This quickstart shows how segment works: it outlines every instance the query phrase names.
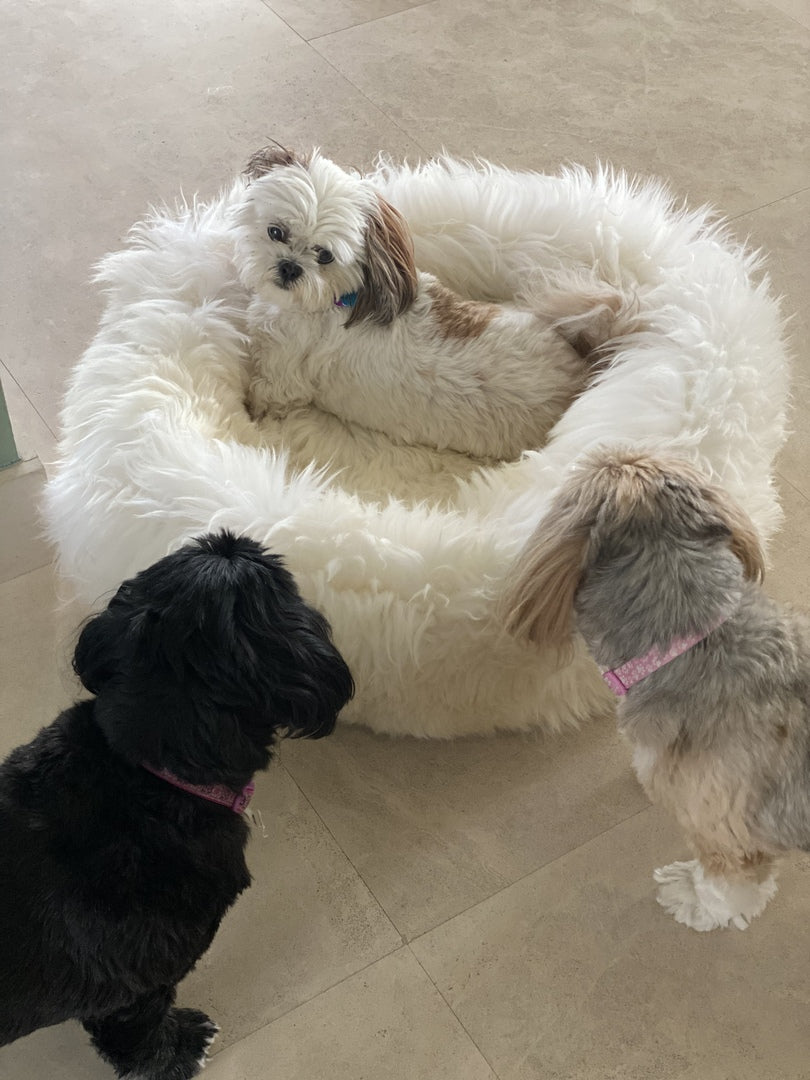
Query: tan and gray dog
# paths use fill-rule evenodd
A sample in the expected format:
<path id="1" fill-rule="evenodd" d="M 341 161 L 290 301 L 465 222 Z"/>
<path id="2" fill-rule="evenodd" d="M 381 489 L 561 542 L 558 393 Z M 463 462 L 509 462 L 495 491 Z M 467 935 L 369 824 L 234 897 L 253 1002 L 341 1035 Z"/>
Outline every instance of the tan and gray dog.
<path id="1" fill-rule="evenodd" d="M 762 592 L 763 557 L 752 522 L 735 502 L 683 461 L 616 449 L 596 451 L 575 468 L 518 560 L 504 600 L 509 632 L 541 645 L 558 644 L 563 652 L 578 629 L 619 700 L 619 729 L 633 745 L 635 769 L 649 797 L 670 810 L 682 826 L 698 858 L 656 870 L 659 902 L 679 921 L 699 931 L 732 925 L 743 930 L 775 894 L 774 866 L 777 856 L 793 849 L 810 850 L 810 620 L 779 606 Z"/>

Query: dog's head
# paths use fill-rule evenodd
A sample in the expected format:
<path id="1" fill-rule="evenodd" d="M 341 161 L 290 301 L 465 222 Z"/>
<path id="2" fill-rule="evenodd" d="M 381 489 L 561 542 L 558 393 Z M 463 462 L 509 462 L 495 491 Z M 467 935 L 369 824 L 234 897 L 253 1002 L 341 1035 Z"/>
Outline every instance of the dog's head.
<path id="1" fill-rule="evenodd" d="M 411 236 L 402 216 L 358 176 L 349 174 L 315 151 L 307 158 L 273 146 L 255 153 L 246 169 L 247 186 L 235 212 L 237 259 L 241 280 L 250 290 L 276 306 L 306 312 L 330 311 L 342 295 L 358 294 L 346 325 L 350 326 L 365 319 L 385 325 L 404 312 L 415 299 L 417 280 Z"/>
<path id="2" fill-rule="evenodd" d="M 519 638 L 566 651 L 573 638 L 575 610 L 581 618 L 584 608 L 597 639 L 602 630 L 632 638 L 636 618 L 653 639 L 705 629 L 706 608 L 724 588 L 732 592 L 741 577 L 758 580 L 764 575 L 764 559 L 754 526 L 743 509 L 724 491 L 709 484 L 699 471 L 683 460 L 620 449 L 597 450 L 575 466 L 518 559 L 505 587 L 502 609 L 507 630 Z"/>
<path id="3" fill-rule="evenodd" d="M 145 762 L 170 769 L 195 782 L 217 780 L 237 786 L 268 763 L 275 736 L 320 737 L 332 732 L 337 714 L 354 692 L 350 672 L 331 640 L 327 620 L 302 600 L 294 581 L 277 556 L 267 555 L 255 541 L 226 532 L 197 539 L 123 583 L 106 609 L 84 625 L 74 654 L 74 667 L 84 686 L 96 696 L 95 716 L 112 748 L 134 763 Z"/>

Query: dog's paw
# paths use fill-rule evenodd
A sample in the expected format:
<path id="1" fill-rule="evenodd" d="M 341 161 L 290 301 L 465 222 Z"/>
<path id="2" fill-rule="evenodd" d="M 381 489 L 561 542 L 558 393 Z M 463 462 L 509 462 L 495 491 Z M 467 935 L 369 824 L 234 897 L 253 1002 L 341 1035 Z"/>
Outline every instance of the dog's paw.
<path id="1" fill-rule="evenodd" d="M 127 1080 L 189 1080 L 199 1074 L 205 1066 L 209 1049 L 220 1028 L 202 1011 L 184 1008 L 173 1008 L 167 1018 L 164 1042 L 158 1054 L 149 1067 L 140 1071 L 123 1074 Z"/>
<path id="2" fill-rule="evenodd" d="M 243 402 L 250 419 L 258 425 L 267 420 L 272 421 L 283 420 L 293 413 L 306 407 L 311 404 L 310 400 L 303 398 L 292 399 L 285 401 L 273 401 L 265 397 L 255 397 L 247 396 Z"/>
<path id="3" fill-rule="evenodd" d="M 177 1059 L 173 1071 L 159 1080 L 186 1080 L 197 1075 L 205 1066 L 209 1048 L 218 1034 L 219 1028 L 205 1013 L 196 1010 L 184 1008 L 175 1008 L 173 1012 L 178 1025 Z"/>
<path id="4" fill-rule="evenodd" d="M 219 1027 L 205 1014 L 199 1011 L 190 1009 L 176 1009 L 180 1026 L 182 1047 L 185 1058 L 192 1058 L 196 1062 L 197 1070 L 187 1075 L 193 1076 L 204 1067 L 208 1056 L 208 1049 L 214 1041 L 219 1031 Z"/>
<path id="5" fill-rule="evenodd" d="M 707 931 L 715 928 L 717 924 L 706 917 L 697 895 L 694 878 L 694 869 L 700 864 L 695 860 L 687 862 L 679 861 L 654 871 L 654 880 L 658 883 L 657 898 L 659 904 L 679 922 L 699 931 Z"/>
<path id="6" fill-rule="evenodd" d="M 761 883 L 745 880 L 735 881 L 719 877 L 707 878 L 699 861 L 694 860 L 687 862 L 677 862 L 654 871 L 654 877 L 659 886 L 657 897 L 659 903 L 679 922 L 701 932 L 732 926 L 741 930 L 746 929 L 752 919 L 760 914 L 778 889 L 772 875 Z"/>

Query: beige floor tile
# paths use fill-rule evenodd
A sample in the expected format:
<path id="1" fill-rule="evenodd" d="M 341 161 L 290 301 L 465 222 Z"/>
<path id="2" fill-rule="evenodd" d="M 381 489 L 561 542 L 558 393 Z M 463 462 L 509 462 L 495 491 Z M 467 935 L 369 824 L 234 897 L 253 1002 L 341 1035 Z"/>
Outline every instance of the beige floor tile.
<path id="1" fill-rule="evenodd" d="M 782 529 L 772 543 L 769 555 L 771 567 L 765 581 L 765 587 L 768 593 L 781 602 L 792 604 L 810 614 L 810 499 L 784 480 L 780 485 L 780 492 L 785 515 L 785 521 Z"/>
<path id="2" fill-rule="evenodd" d="M 305 39 L 311 39 L 381 18 L 409 8 L 418 6 L 427 0 L 310 0 L 305 5 L 295 0 L 265 0 L 269 7 L 293 29 Z"/>
<path id="3" fill-rule="evenodd" d="M 42 537 L 42 527 L 39 515 L 39 506 L 45 481 L 44 469 L 35 457 L 0 470 L 0 583 L 48 564 L 53 556 L 52 550 Z"/>
<path id="4" fill-rule="evenodd" d="M 180 191 L 211 195 L 243 167 L 250 153 L 273 138 L 294 146 L 322 145 L 325 151 L 350 164 L 367 165 L 380 148 L 417 157 L 420 149 L 259 0 L 238 0 L 234 3 L 148 0 L 136 6 L 46 2 L 35 5 L 13 0 L 4 15 L 5 62 L 0 78 L 0 91 L 6 98 L 4 164 L 13 195 L 4 201 L 6 241 L 0 275 L 5 314 L 0 323 L 0 355 L 45 422 L 55 431 L 65 377 L 94 333 L 102 298 L 88 283 L 93 263 L 107 251 L 120 247 L 126 230 L 153 202 L 173 201 Z"/>
<path id="5" fill-rule="evenodd" d="M 662 175 L 693 202 L 712 200 L 728 213 L 744 211 L 804 187 L 808 177 L 797 146 L 806 145 L 810 107 L 810 84 L 796 74 L 804 69 L 810 37 L 792 20 L 774 11 L 764 21 L 761 8 L 688 0 L 635 2 L 628 0 L 606 6 L 579 0 L 564 4 L 540 4 L 525 0 L 496 5 L 484 0 L 459 5 L 452 0 L 439 1 L 316 40 L 315 47 L 413 137 L 433 153 L 443 146 L 458 154 L 480 153 L 516 165 L 556 169 L 561 161 L 608 159 L 632 171 Z"/>
<path id="6" fill-rule="evenodd" d="M 810 858 L 792 859 L 782 876 L 782 887 L 773 903 L 749 930 L 699 934 L 676 923 L 655 903 L 651 869 L 686 854 L 675 827 L 652 808 L 413 943 L 414 952 L 502 1080 L 805 1080 L 810 1052 L 806 959 L 810 936 Z"/>
<path id="7" fill-rule="evenodd" d="M 767 264 L 776 292 L 782 296 L 785 314 L 790 320 L 788 330 L 793 358 L 793 381 L 794 407 L 791 419 L 792 434 L 780 456 L 777 466 L 779 473 L 810 499 L 810 314 L 806 298 L 810 290 L 810 189 L 742 216 L 732 223 L 739 236 L 748 233 L 752 245 L 761 246 L 767 257 Z M 806 535 L 802 545 L 806 559 L 809 550 Z M 806 153 L 808 179 L 810 177 L 810 157 Z"/>
<path id="8" fill-rule="evenodd" d="M 184 1003 L 207 1010 L 221 1027 L 220 1047 L 232 1043 L 400 946 L 400 937 L 287 773 L 278 765 L 258 780 L 253 805 L 261 810 L 268 836 L 255 832 L 246 855 L 254 883 L 226 917 L 208 953 L 180 988 L 179 995 Z"/>
<path id="9" fill-rule="evenodd" d="M 41 1030 L 8 1046 L 0 1047 L 0 1076 L 5 1080 L 114 1080 L 113 1070 L 94 1052 L 88 1037 L 78 1023 L 72 1022 Z"/>
<path id="10" fill-rule="evenodd" d="M 810 4 L 809 0 L 766 0 L 770 5 L 799 22 L 803 27 L 810 28 Z"/>
<path id="11" fill-rule="evenodd" d="M 801 399 L 810 406 L 810 316 L 807 303 L 807 295 L 810 284 L 810 263 L 807 256 L 810 245 L 810 187 L 794 194 L 734 219 L 732 228 L 741 237 L 747 237 L 752 247 L 760 247 L 765 257 L 765 266 L 773 282 L 775 292 L 783 297 L 784 314 L 789 318 L 788 332 L 795 360 L 797 391 Z M 804 164 L 806 185 L 810 180 L 810 141 L 798 156 Z"/>
<path id="12" fill-rule="evenodd" d="M 776 466 L 778 473 L 809 499 L 810 497 L 810 405 L 797 400 L 794 406 L 791 418 L 792 432 L 787 443 L 778 457 Z M 810 551 L 810 540 L 808 540 L 805 555 Z"/>
<path id="13" fill-rule="evenodd" d="M 204 1074 L 209 1080 L 495 1080 L 495 1076 L 407 948 L 380 961 L 215 1057 Z"/>
<path id="14" fill-rule="evenodd" d="M 553 740 L 515 735 L 441 742 L 385 738 L 348 726 L 323 743 L 285 745 L 281 754 L 286 765 L 399 930 L 409 938 L 428 929 L 638 811 L 647 802 L 630 769 L 630 753 L 619 741 L 612 718 Z"/>
<path id="15" fill-rule="evenodd" d="M 59 711 L 71 702 L 78 688 L 70 667 L 74 631 L 59 627 L 53 613 L 57 603 L 53 570 L 49 565 L 0 584 L 0 760 L 13 748 L 32 739 L 39 729 L 53 720 Z"/>
<path id="16" fill-rule="evenodd" d="M 55 455 L 55 439 L 53 434 L 29 401 L 4 364 L 0 363 L 0 382 L 3 388 L 17 448 L 20 460 L 27 461 L 37 457 L 45 468 Z"/>

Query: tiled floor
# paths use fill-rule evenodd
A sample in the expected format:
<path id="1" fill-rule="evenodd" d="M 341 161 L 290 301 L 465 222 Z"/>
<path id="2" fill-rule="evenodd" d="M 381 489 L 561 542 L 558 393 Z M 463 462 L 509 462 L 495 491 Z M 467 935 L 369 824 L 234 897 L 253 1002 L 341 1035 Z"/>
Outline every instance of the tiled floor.
<path id="1" fill-rule="evenodd" d="M 88 282 L 93 260 L 116 245 L 147 204 L 185 190 L 212 194 L 268 138 L 303 147 L 317 143 L 343 163 L 367 164 L 378 149 L 415 158 L 447 149 L 542 169 L 599 159 L 668 178 L 692 202 L 712 201 L 770 257 L 771 273 L 793 319 L 797 371 L 795 433 L 778 466 L 788 521 L 774 548 L 770 590 L 810 609 L 810 263 L 810 11 L 807 0 L 324 0 L 142 0 L 136 5 L 97 0 L 6 0 L 2 13 L 4 121 L 4 247 L 0 268 L 0 371 L 26 466 L 0 478 L 0 751 L 26 739 L 70 697 L 70 635 L 54 617 L 55 585 L 30 515 L 43 478 L 31 458 L 51 459 L 64 378 L 92 333 L 101 301 Z M 790 860 L 774 905 L 749 931 L 698 935 L 673 923 L 654 902 L 650 869 L 685 852 L 675 827 L 647 805 L 612 729 L 597 726 L 552 742 L 513 736 L 444 744 L 395 741 L 348 729 L 321 743 L 290 745 L 258 789 L 269 836 L 253 838 L 249 855 L 255 881 L 182 991 L 183 1002 L 209 1008 L 223 1028 L 206 1075 L 217 1080 L 805 1080 L 810 1076 L 810 857 Z M 76 1027 L 66 1024 L 0 1050 L 2 1080 L 99 1080 L 110 1075 Z"/>

